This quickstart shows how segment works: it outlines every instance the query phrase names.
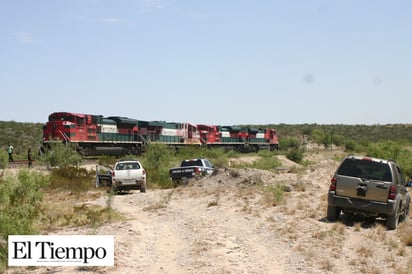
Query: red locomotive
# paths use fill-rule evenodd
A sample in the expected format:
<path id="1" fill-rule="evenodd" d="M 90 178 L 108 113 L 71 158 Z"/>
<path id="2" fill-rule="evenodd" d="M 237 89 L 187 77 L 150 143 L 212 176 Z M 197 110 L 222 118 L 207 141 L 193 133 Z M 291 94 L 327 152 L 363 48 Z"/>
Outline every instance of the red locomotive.
<path id="1" fill-rule="evenodd" d="M 241 127 L 208 125 L 196 125 L 188 123 L 180 123 L 161 121 L 145 121 L 116 116 L 104 117 L 100 115 L 82 114 L 66 112 L 57 112 L 49 115 L 48 121 L 43 128 L 43 143 L 47 145 L 52 142 L 61 142 L 77 144 L 79 152 L 84 155 L 101 155 L 106 154 L 111 155 L 134 154 L 142 153 L 147 145 L 151 143 L 163 143 L 174 147 L 189 145 L 194 145 L 212 147 L 219 147 L 227 149 L 236 149 L 242 151 L 257 151 L 261 149 L 274 150 L 278 148 L 278 139 L 275 129 L 254 129 Z"/>

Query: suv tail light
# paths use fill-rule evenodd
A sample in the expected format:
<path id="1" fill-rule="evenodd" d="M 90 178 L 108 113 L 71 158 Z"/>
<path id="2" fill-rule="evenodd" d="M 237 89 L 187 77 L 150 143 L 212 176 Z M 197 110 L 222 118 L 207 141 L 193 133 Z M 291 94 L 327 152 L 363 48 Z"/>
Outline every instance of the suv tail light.
<path id="1" fill-rule="evenodd" d="M 337 180 L 335 177 L 331 179 L 331 182 L 329 187 L 329 191 L 336 191 L 336 186 Z"/>
<path id="2" fill-rule="evenodd" d="M 397 189 L 396 185 L 392 185 L 389 190 L 389 192 L 388 199 L 393 200 L 395 200 L 396 196 L 396 193 Z"/>
<path id="3" fill-rule="evenodd" d="M 200 168 L 198 167 L 197 166 L 194 170 L 196 174 L 199 174 L 200 172 Z"/>

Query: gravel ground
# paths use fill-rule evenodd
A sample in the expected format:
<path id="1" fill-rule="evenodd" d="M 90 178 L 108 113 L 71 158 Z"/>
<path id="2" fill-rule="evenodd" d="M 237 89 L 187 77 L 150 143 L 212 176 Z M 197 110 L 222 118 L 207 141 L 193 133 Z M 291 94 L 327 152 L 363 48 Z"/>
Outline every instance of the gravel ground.
<path id="1" fill-rule="evenodd" d="M 386 230 L 381 220 L 355 220 L 342 215 L 337 223 L 326 222 L 326 195 L 330 178 L 338 164 L 336 159 L 343 155 L 338 151 L 318 151 L 305 156 L 313 164 L 304 168 L 282 157 L 283 167 L 273 171 L 227 168 L 219 170 L 215 176 L 192 181 L 187 185 L 168 190 L 154 190 L 148 189 L 147 193 L 132 192 L 114 197 L 112 207 L 124 215 L 126 220 L 107 224 L 97 228 L 72 228 L 54 232 L 58 234 L 106 234 L 115 236 L 115 267 L 57 267 L 15 268 L 10 269 L 9 273 L 232 273 L 398 273 L 412 273 L 412 248 L 401 241 L 401 235 L 411 228 L 411 221 L 403 222 L 395 232 Z M 106 206 L 106 196 L 91 202 Z M 252 161 L 256 158 L 245 157 L 240 161 Z M 285 192 L 277 192 L 280 186 Z"/>

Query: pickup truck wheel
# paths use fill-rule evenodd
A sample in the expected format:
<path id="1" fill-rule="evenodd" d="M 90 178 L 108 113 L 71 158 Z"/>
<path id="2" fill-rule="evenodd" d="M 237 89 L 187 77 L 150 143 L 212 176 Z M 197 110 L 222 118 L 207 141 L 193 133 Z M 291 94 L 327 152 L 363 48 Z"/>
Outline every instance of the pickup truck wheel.
<path id="1" fill-rule="evenodd" d="M 328 206 L 327 211 L 327 219 L 330 221 L 335 221 L 339 218 L 341 211 L 341 209 L 334 206 Z"/>
<path id="2" fill-rule="evenodd" d="M 399 220 L 399 208 L 397 208 L 395 213 L 396 214 L 387 216 L 386 225 L 388 229 L 392 230 L 397 228 Z"/>

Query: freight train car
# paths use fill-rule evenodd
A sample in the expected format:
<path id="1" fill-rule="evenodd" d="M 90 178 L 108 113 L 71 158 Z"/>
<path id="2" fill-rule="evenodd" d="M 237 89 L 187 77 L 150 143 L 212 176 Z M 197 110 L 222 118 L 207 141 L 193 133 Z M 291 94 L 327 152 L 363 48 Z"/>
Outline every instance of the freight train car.
<path id="1" fill-rule="evenodd" d="M 274 150 L 278 148 L 278 141 L 275 129 L 253 129 L 246 127 L 210 125 L 160 121 L 145 121 L 117 116 L 104 117 L 100 115 L 82 114 L 66 112 L 57 112 L 49 115 L 48 121 L 43 128 L 43 142 L 46 146 L 53 142 L 62 142 L 76 144 L 79 152 L 83 155 L 110 155 L 139 154 L 143 152 L 147 146 L 153 143 L 160 143 L 175 147 L 191 145 L 199 146 L 216 147 L 227 149 L 235 149 L 241 151 L 257 151 L 261 149 Z"/>
<path id="2" fill-rule="evenodd" d="M 199 132 L 198 131 L 196 125 L 188 123 L 180 123 L 161 121 L 151 121 L 151 122 L 139 120 L 138 125 L 138 133 L 146 144 L 151 143 L 164 143 L 170 145 L 178 146 L 189 145 L 201 145 Z"/>
<path id="3" fill-rule="evenodd" d="M 111 117 L 105 118 L 101 115 L 82 114 L 66 112 L 57 112 L 49 115 L 48 121 L 43 127 L 43 144 L 46 146 L 54 142 L 61 142 L 75 144 L 79 152 L 84 155 L 102 155 L 106 154 L 113 155 L 121 155 L 127 153 L 137 153 L 141 151 L 143 142 L 137 132 L 137 120 L 120 117 Z"/>
<path id="4" fill-rule="evenodd" d="M 181 123 L 161 122 L 157 121 L 151 122 L 116 116 L 104 117 L 100 115 L 81 114 L 66 112 L 57 112 L 49 115 L 48 121 L 43 127 L 43 144 L 47 147 L 50 143 L 57 142 L 69 143 L 77 145 L 77 150 L 83 155 L 111 155 L 138 154 L 142 153 L 147 145 L 151 143 L 162 143 L 175 146 L 194 145 L 201 145 L 200 138 L 196 125 L 188 123 Z"/>
<path id="5" fill-rule="evenodd" d="M 233 149 L 246 152 L 252 151 L 267 150 L 273 151 L 278 149 L 278 139 L 276 130 L 267 128 L 263 129 L 255 129 L 246 127 L 232 126 L 222 126 L 202 125 L 198 125 L 202 142 L 205 145 L 209 147 L 221 147 L 227 149 Z"/>

